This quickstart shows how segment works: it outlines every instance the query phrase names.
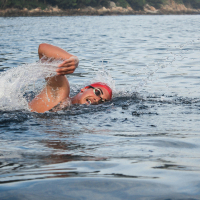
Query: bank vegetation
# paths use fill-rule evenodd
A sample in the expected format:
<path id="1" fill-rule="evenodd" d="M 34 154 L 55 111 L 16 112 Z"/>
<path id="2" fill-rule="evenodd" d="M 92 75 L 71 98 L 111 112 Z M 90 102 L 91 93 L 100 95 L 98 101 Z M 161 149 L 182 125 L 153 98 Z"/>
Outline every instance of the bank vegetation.
<path id="1" fill-rule="evenodd" d="M 0 0 L 0 16 L 44 16 L 53 15 L 57 16 L 70 15 L 106 15 L 129 14 L 200 14 L 200 0 L 111 0 L 113 1 L 107 0 Z"/>

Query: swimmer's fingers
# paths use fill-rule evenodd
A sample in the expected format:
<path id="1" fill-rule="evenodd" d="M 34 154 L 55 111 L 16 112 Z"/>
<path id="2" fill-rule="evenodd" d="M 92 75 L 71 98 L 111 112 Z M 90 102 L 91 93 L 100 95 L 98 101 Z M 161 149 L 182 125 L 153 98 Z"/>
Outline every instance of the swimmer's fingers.
<path id="1" fill-rule="evenodd" d="M 64 72 L 65 70 L 66 74 L 69 74 L 69 70 L 71 74 L 72 73 L 74 72 L 77 67 L 79 63 L 79 59 L 75 56 L 74 56 L 70 57 L 70 58 L 66 60 L 62 63 L 59 65 L 58 64 L 58 69 L 55 71 L 60 72 L 60 70 Z M 73 72 L 71 72 L 72 70 Z"/>
<path id="2" fill-rule="evenodd" d="M 70 66 L 61 67 L 57 69 L 56 70 L 57 74 L 63 74 L 61 75 L 69 74 L 73 73 L 75 70 L 74 66 L 72 66 L 68 65 Z"/>
<path id="3" fill-rule="evenodd" d="M 75 69 L 76 69 L 76 65 L 72 62 L 68 62 L 64 61 L 66 62 L 61 64 L 58 66 L 58 70 L 60 68 L 73 67 Z"/>
<path id="4" fill-rule="evenodd" d="M 74 70 L 69 71 L 69 69 L 67 73 L 65 72 L 67 71 L 62 72 L 64 71 L 60 71 L 58 72 L 57 70 L 57 75 L 63 75 L 70 74 L 74 72 Z"/>
<path id="5" fill-rule="evenodd" d="M 73 68 L 69 67 L 62 67 L 57 69 L 56 70 L 57 74 L 61 74 L 65 75 L 73 73 L 75 70 L 74 66 Z"/>

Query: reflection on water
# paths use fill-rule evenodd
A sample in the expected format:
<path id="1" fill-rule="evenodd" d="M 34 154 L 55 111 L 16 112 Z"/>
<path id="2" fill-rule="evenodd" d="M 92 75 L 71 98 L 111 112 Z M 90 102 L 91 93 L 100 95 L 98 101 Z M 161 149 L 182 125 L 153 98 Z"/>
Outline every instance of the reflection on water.
<path id="1" fill-rule="evenodd" d="M 5 39 L 0 52 L 0 145 L 0 191 L 1 199 L 34 199 L 37 195 L 37 199 L 111 199 L 198 199 L 200 195 L 199 186 L 199 150 L 200 110 L 199 85 L 199 40 L 198 36 L 199 28 L 199 16 L 111 16 L 109 17 L 62 17 L 16 18 L 2 18 L 2 24 L 7 24 L 2 30 L 1 34 Z M 37 47 L 40 42 L 47 42 L 61 47 L 76 55 L 80 58 L 80 66 L 73 75 L 68 76 L 72 89 L 72 95 L 90 81 L 106 79 L 115 85 L 114 96 L 113 100 L 100 105 L 74 105 L 59 112 L 48 112 L 41 114 L 28 112 L 26 97 L 32 97 L 44 84 L 43 77 L 54 71 L 41 70 L 41 63 L 37 64 Z"/>

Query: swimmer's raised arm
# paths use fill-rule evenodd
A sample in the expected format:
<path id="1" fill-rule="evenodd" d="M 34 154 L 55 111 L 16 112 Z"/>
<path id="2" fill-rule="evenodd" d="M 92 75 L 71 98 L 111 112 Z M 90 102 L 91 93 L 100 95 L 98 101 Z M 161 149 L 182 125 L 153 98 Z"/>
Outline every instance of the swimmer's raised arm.
<path id="1" fill-rule="evenodd" d="M 66 51 L 56 46 L 54 46 L 50 44 L 43 43 L 39 45 L 38 52 L 40 60 L 43 56 L 44 56 L 48 58 L 58 59 L 65 60 L 59 65 L 57 71 L 56 69 L 57 75 L 64 75 L 73 73 L 77 67 L 79 63 L 79 61 L 78 57 L 74 56 L 75 55 L 70 54 Z"/>
<path id="2" fill-rule="evenodd" d="M 29 107 L 31 111 L 41 113 L 47 111 L 51 109 L 62 101 L 68 98 L 69 98 L 70 88 L 69 83 L 66 76 L 64 76 L 64 75 L 73 73 L 78 65 L 79 61 L 77 57 L 70 54 L 66 51 L 58 47 L 48 44 L 43 43 L 39 45 L 38 52 L 40 60 L 44 56 L 48 58 L 57 59 L 63 60 L 63 61 L 58 67 L 56 70 L 57 74 L 56 76 L 46 78 L 47 83 L 46 85 L 40 93 L 29 103 Z"/>

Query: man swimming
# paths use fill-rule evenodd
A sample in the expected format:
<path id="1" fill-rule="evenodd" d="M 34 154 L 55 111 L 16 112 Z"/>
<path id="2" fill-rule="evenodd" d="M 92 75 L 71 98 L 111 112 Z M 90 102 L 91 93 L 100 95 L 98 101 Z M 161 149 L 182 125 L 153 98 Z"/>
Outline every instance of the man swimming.
<path id="1" fill-rule="evenodd" d="M 57 75 L 46 79 L 47 83 L 41 92 L 29 103 L 29 107 L 32 112 L 42 113 L 49 110 L 56 111 L 56 107 L 60 107 L 57 109 L 59 110 L 71 104 L 98 104 L 110 100 L 112 97 L 112 92 L 111 88 L 107 85 L 103 83 L 97 82 L 99 83 L 94 83 L 81 89 L 79 93 L 73 97 L 69 97 L 70 92 L 70 88 L 69 83 L 65 75 L 73 73 L 78 66 L 79 62 L 78 57 L 70 54 L 64 50 L 58 47 L 48 44 L 43 43 L 39 45 L 38 52 L 40 59 L 47 58 L 51 59 L 64 60 L 56 69 Z"/>

